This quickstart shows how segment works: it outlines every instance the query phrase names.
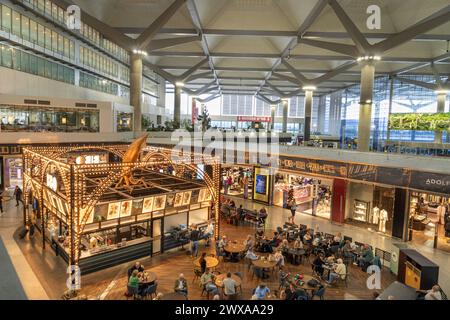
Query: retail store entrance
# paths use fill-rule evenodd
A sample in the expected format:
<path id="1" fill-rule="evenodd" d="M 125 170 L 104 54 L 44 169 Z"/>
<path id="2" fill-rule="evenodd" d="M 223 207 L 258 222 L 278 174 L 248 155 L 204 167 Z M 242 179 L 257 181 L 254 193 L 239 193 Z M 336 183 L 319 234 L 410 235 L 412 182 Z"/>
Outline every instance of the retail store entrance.
<path id="1" fill-rule="evenodd" d="M 410 196 L 409 207 L 410 218 L 409 223 L 410 232 L 409 236 L 409 240 L 415 243 L 433 248 L 438 248 L 450 252 L 450 220 L 449 216 L 450 202 L 450 198 L 445 196 L 436 194 L 419 192 L 411 192 Z"/>
<path id="2" fill-rule="evenodd" d="M 16 186 L 20 186 L 22 189 L 23 179 L 23 172 L 22 157 L 4 157 L 1 165 L 3 178 L 3 188 L 13 188 Z"/>
<path id="3" fill-rule="evenodd" d="M 252 199 L 253 173 L 253 166 L 238 165 L 240 166 L 226 166 L 222 167 L 222 184 L 221 193 L 226 195 L 237 196 L 242 197 L 246 199 Z"/>

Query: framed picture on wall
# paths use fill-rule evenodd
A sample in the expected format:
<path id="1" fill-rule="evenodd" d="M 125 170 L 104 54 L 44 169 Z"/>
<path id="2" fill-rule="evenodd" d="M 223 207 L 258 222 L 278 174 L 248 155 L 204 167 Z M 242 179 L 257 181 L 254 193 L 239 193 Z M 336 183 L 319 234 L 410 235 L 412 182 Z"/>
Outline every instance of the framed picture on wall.
<path id="1" fill-rule="evenodd" d="M 193 204 L 197 203 L 199 198 L 199 194 L 200 190 L 193 190 L 191 193 L 191 204 Z"/>
<path id="2" fill-rule="evenodd" d="M 183 196 L 182 205 L 189 205 L 190 203 L 192 191 L 187 191 L 183 193 Z"/>
<path id="3" fill-rule="evenodd" d="M 154 197 L 147 197 L 149 198 L 145 198 L 143 201 L 142 213 L 148 213 L 152 212 L 153 209 Z"/>
<path id="4" fill-rule="evenodd" d="M 162 195 L 160 196 L 156 196 L 154 200 L 153 207 L 153 211 L 156 211 L 165 209 L 166 201 L 166 195 Z"/>
<path id="5" fill-rule="evenodd" d="M 170 208 L 174 206 L 175 194 L 168 194 L 166 197 L 166 208 Z"/>
<path id="6" fill-rule="evenodd" d="M 115 219 L 119 218 L 120 212 L 120 206 L 121 206 L 120 202 L 116 202 L 112 203 L 109 203 L 108 205 L 107 220 Z"/>
<path id="7" fill-rule="evenodd" d="M 203 202 L 205 197 L 205 194 L 207 190 L 205 189 L 201 189 L 199 193 L 198 200 L 198 202 Z"/>
<path id="8" fill-rule="evenodd" d="M 121 204 L 120 212 L 119 216 L 120 218 L 124 217 L 128 217 L 131 216 L 132 204 L 132 200 L 128 200 L 126 201 L 122 201 Z"/>
<path id="9" fill-rule="evenodd" d="M 89 210 L 89 214 L 87 211 L 87 208 L 81 208 L 80 211 L 80 216 L 79 220 L 81 224 L 84 218 L 85 220 L 86 218 L 85 224 L 89 224 L 93 223 L 94 217 L 94 211 L 93 209 Z M 86 214 L 88 214 L 87 218 L 86 215 Z"/>
<path id="10" fill-rule="evenodd" d="M 180 193 L 176 193 L 174 203 L 174 207 L 179 207 L 183 205 L 183 203 L 184 193 L 182 192 Z"/>

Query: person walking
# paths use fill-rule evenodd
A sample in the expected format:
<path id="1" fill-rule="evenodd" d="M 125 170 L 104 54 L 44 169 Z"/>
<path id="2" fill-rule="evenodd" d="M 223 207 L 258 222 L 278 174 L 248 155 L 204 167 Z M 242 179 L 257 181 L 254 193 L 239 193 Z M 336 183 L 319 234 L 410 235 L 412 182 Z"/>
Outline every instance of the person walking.
<path id="1" fill-rule="evenodd" d="M 196 225 L 192 225 L 191 234 L 190 232 L 191 249 L 191 253 L 192 257 L 197 257 L 198 253 L 199 237 L 199 232 Z"/>
<path id="2" fill-rule="evenodd" d="M 20 187 L 18 186 L 16 186 L 14 193 L 14 194 L 16 201 L 16 207 L 19 206 L 19 202 L 22 202 L 23 205 L 22 197 L 22 193 L 23 193 Z"/>
<path id="3" fill-rule="evenodd" d="M 291 199 L 289 202 L 290 212 L 291 210 L 291 215 L 290 219 L 292 224 L 295 224 L 295 218 L 297 207 L 295 200 L 296 199 Z"/>
<path id="4" fill-rule="evenodd" d="M 3 193 L 0 193 L 0 214 L 3 214 Z"/>

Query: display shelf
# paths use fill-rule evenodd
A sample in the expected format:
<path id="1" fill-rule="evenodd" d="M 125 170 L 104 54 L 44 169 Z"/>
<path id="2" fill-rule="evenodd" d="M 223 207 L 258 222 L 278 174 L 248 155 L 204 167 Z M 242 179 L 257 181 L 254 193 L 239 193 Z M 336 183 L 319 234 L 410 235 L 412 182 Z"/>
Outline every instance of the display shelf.
<path id="1" fill-rule="evenodd" d="M 365 201 L 359 200 L 354 200 L 352 219 L 358 221 L 363 222 L 367 222 L 368 220 L 368 215 L 369 211 L 370 203 Z"/>

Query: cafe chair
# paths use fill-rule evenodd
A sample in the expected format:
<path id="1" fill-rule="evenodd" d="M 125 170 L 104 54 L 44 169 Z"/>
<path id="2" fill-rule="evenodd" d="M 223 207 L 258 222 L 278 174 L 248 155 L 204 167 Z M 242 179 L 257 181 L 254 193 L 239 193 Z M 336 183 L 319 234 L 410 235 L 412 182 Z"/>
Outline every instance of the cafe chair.
<path id="1" fill-rule="evenodd" d="M 125 294 L 128 301 L 128 297 L 129 298 L 137 299 L 139 295 L 138 292 L 138 288 L 127 285 L 127 292 Z"/>
<path id="2" fill-rule="evenodd" d="M 314 297 L 318 297 L 320 300 L 324 300 L 325 288 L 325 286 L 321 286 L 318 290 L 313 293 L 311 300 L 314 300 Z"/>
<path id="3" fill-rule="evenodd" d="M 147 298 L 150 296 L 151 299 L 153 299 L 153 295 L 155 295 L 156 297 L 157 284 L 153 284 L 153 285 L 148 286 L 148 288 L 146 288 L 143 294 L 144 297 Z"/>
<path id="4" fill-rule="evenodd" d="M 192 282 L 194 283 L 195 281 L 200 279 L 202 275 L 202 274 L 201 270 L 195 269 L 194 270 L 194 277 Z"/>

